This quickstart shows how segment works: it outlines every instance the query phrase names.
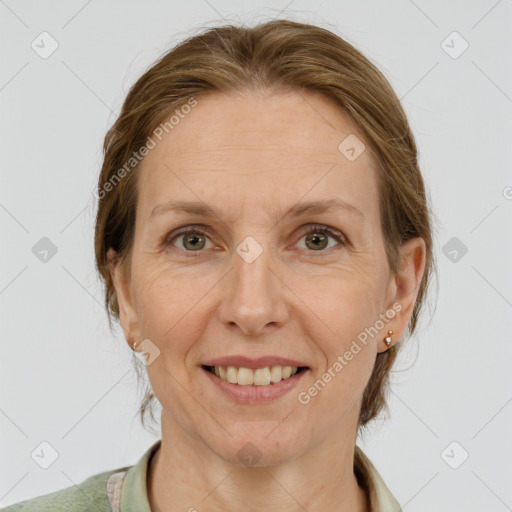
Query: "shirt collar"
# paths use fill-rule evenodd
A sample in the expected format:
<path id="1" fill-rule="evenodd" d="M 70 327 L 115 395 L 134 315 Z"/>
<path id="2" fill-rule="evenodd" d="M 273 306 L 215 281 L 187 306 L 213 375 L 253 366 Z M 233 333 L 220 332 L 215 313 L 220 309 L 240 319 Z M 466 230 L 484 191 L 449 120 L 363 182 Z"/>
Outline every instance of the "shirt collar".
<path id="1" fill-rule="evenodd" d="M 370 512 L 402 512 L 401 507 L 388 488 L 375 467 L 359 446 L 355 445 L 354 471 L 359 483 L 366 491 L 370 501 Z M 150 459 L 162 444 L 160 439 L 147 449 L 147 450 L 136 464 L 128 469 L 123 483 L 121 497 L 121 512 L 151 512 L 147 490 L 147 475 Z"/>
<path id="2" fill-rule="evenodd" d="M 121 512 L 151 512 L 147 490 L 147 474 L 150 460 L 153 454 L 157 451 L 162 441 L 158 440 L 146 451 L 138 462 L 133 466 L 129 468 L 124 479 L 121 496 Z"/>
<path id="3" fill-rule="evenodd" d="M 383 511 L 390 512 L 402 512 L 401 507 L 386 485 L 376 468 L 364 453 L 360 447 L 355 445 L 354 469 L 358 482 L 366 491 L 370 501 L 370 512 L 379 512 Z"/>

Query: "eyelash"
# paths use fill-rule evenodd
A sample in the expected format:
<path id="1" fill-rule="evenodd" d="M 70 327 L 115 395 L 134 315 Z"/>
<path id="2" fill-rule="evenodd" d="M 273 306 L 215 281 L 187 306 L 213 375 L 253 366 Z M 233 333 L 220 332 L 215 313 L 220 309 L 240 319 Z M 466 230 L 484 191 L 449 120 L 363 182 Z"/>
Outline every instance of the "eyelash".
<path id="1" fill-rule="evenodd" d="M 302 234 L 300 238 L 312 234 L 317 234 L 319 233 L 327 235 L 335 239 L 339 244 L 339 246 L 345 246 L 347 242 L 343 235 L 325 226 L 315 224 L 310 226 L 307 231 Z M 172 242 L 181 236 L 189 234 L 198 234 L 208 236 L 207 229 L 201 226 L 196 227 L 190 226 L 164 237 L 161 245 L 165 248 L 172 245 Z M 182 249 L 187 255 L 187 257 L 197 257 L 196 253 L 200 253 L 203 251 L 189 251 Z M 329 250 L 311 251 L 307 251 L 312 253 L 317 252 L 324 253 L 335 247 L 331 247 Z"/>

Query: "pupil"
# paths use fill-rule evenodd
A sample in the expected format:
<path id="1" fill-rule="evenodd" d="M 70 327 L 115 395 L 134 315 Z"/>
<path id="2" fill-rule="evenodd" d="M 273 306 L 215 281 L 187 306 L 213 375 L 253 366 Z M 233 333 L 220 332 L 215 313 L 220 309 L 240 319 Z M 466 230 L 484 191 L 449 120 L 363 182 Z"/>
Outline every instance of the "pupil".
<path id="1" fill-rule="evenodd" d="M 200 238 L 202 237 L 195 235 L 190 235 L 186 238 L 186 242 L 191 244 L 193 248 L 198 247 L 199 244 L 200 246 Z M 193 240 L 196 240 L 195 243 Z M 192 240 L 192 243 L 191 241 Z"/>
<path id="2" fill-rule="evenodd" d="M 313 234 L 311 237 L 312 242 L 313 240 L 313 245 L 318 248 L 319 247 L 323 247 L 326 245 L 322 245 L 322 242 L 325 242 L 326 238 L 325 235 L 321 234 Z"/>

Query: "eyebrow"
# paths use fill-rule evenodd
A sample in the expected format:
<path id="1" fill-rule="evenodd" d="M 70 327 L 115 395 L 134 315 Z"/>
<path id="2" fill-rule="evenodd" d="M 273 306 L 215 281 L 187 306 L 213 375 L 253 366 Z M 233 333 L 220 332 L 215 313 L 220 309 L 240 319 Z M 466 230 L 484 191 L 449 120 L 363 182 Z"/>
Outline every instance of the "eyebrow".
<path id="1" fill-rule="evenodd" d="M 330 210 L 343 210 L 349 213 L 355 214 L 364 218 L 364 214 L 354 205 L 340 199 L 332 199 L 328 200 L 323 200 L 298 203 L 290 208 L 283 217 L 298 217 L 306 215 L 320 214 Z M 221 213 L 214 207 L 202 202 L 188 201 L 170 201 L 170 202 L 159 204 L 153 208 L 150 218 L 158 214 L 166 212 L 172 212 L 184 215 L 196 215 L 204 217 L 214 217 L 221 218 Z"/>

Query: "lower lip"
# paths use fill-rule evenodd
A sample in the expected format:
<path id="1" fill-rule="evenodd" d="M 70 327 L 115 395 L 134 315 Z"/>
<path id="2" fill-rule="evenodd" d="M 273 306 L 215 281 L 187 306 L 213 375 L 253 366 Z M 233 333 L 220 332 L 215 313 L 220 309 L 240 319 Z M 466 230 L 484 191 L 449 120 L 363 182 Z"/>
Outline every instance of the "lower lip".
<path id="1" fill-rule="evenodd" d="M 286 394 L 296 387 L 301 379 L 309 370 L 304 370 L 287 379 L 282 380 L 278 383 L 271 384 L 263 386 L 249 385 L 243 385 L 233 384 L 223 380 L 207 370 L 201 367 L 202 372 L 205 373 L 207 378 L 224 393 L 229 397 L 238 403 L 251 404 L 270 402 Z"/>

